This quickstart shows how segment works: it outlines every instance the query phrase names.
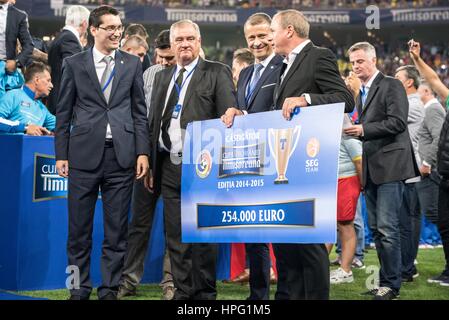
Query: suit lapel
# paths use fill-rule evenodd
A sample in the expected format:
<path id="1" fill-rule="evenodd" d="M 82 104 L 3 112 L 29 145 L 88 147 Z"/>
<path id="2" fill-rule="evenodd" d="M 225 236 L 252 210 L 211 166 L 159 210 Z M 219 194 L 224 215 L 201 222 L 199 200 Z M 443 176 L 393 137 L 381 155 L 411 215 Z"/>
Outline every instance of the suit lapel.
<path id="1" fill-rule="evenodd" d="M 94 85 L 95 89 L 100 97 L 105 107 L 107 104 L 104 95 L 101 89 L 97 74 L 96 73 L 95 63 L 94 62 L 92 49 L 91 49 L 85 52 L 85 63 L 84 65 L 85 69 Z"/>
<path id="2" fill-rule="evenodd" d="M 383 74 L 379 72 L 379 73 L 374 80 L 370 88 L 369 89 L 368 95 L 364 108 L 362 104 L 362 113 L 365 113 L 370 104 L 374 97 L 376 93 L 379 88 L 379 82 L 384 78 Z"/>
<path id="3" fill-rule="evenodd" d="M 116 50 L 115 59 L 115 63 L 114 68 L 115 72 L 114 77 L 112 81 L 112 85 L 111 94 L 109 100 L 111 102 L 114 95 L 114 94 L 117 90 L 117 86 L 118 86 L 120 81 L 120 77 L 121 77 L 125 68 L 125 65 L 126 61 L 120 50 Z"/>
<path id="4" fill-rule="evenodd" d="M 252 76 L 252 74 L 251 70 L 254 71 L 254 67 L 252 66 L 248 68 L 252 68 L 253 69 L 248 69 L 248 72 L 246 72 L 242 75 L 242 82 L 241 80 L 242 88 L 239 89 L 241 90 L 237 90 L 238 98 L 239 105 L 244 107 L 246 111 L 248 109 L 248 105 L 246 103 L 246 98 L 245 100 L 247 87 Z"/>
<path id="5" fill-rule="evenodd" d="M 201 80 L 203 78 L 204 72 L 204 60 L 200 58 L 199 58 L 197 67 L 196 68 L 191 77 L 192 77 L 188 86 L 186 89 L 186 92 L 181 112 L 181 117 L 184 112 L 185 112 L 186 108 L 188 108 L 189 102 L 193 92 L 194 91 L 196 90 L 192 88 L 200 88 Z"/>
<path id="6" fill-rule="evenodd" d="M 12 22 L 14 12 L 13 11 L 11 5 L 9 5 L 7 11 L 7 18 L 5 31 L 5 35 L 9 34 L 11 26 L 11 20 Z M 6 42 L 7 44 L 7 41 Z"/>
<path id="7" fill-rule="evenodd" d="M 289 69 L 282 82 L 279 86 L 276 91 L 275 102 L 275 106 L 277 103 L 277 101 L 286 85 L 287 84 L 290 77 L 295 73 L 296 69 L 298 69 L 302 62 L 305 58 L 312 47 L 313 45 L 311 41 L 310 43 L 308 43 L 296 57 L 294 62 L 290 69 Z M 282 75 L 281 73 L 280 78 Z"/>
<path id="8" fill-rule="evenodd" d="M 157 90 L 159 90 L 157 96 L 159 100 L 157 101 L 156 102 L 155 106 L 160 106 L 157 113 L 154 113 L 155 116 L 157 116 L 156 120 L 158 124 L 162 116 L 165 106 L 165 102 L 166 100 L 170 82 L 173 76 L 173 74 L 176 70 L 176 66 L 172 67 L 160 71 L 161 75 L 161 81 Z"/>
<path id="9" fill-rule="evenodd" d="M 279 63 L 278 56 L 274 56 L 266 68 L 259 80 L 249 101 L 247 106 L 246 106 L 248 111 L 249 110 L 251 105 L 254 101 L 255 97 L 260 89 L 265 83 L 266 80 L 271 74 L 275 69 L 275 68 L 278 64 Z M 282 59 L 280 62 L 282 63 Z M 281 59 L 280 56 L 279 59 Z"/>

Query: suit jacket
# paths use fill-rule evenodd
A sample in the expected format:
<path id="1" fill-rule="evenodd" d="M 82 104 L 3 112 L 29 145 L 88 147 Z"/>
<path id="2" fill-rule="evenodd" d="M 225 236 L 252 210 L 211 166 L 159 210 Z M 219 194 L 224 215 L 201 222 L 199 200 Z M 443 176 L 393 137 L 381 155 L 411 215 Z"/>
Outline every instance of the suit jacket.
<path id="1" fill-rule="evenodd" d="M 310 41 L 296 57 L 296 58 L 281 84 L 279 79 L 275 90 L 274 103 L 273 109 L 281 109 L 285 99 L 289 97 L 299 97 L 305 93 L 309 94 L 311 98 L 311 104 L 315 105 L 345 102 L 345 112 L 351 112 L 354 108 L 354 100 L 352 95 L 347 88 L 339 73 L 336 59 L 333 53 L 328 49 L 315 46 Z"/>
<path id="2" fill-rule="evenodd" d="M 366 185 L 368 175 L 375 184 L 381 184 L 398 181 L 402 181 L 419 175 L 419 171 L 417 166 L 413 149 L 407 126 L 408 113 L 409 109 L 407 96 L 404 88 L 400 81 L 391 77 L 386 77 L 380 72 L 374 80 L 369 90 L 365 105 L 363 109 L 360 95 L 357 101 L 360 123 L 362 124 L 364 133 L 363 140 L 363 181 Z"/>
<path id="3" fill-rule="evenodd" d="M 28 18 L 27 14 L 23 11 L 22 11 L 9 4 L 8 11 L 6 29 L 5 35 L 6 35 L 5 43 L 6 47 L 6 52 L 7 60 L 18 60 L 22 66 L 27 66 L 31 61 L 31 56 L 33 52 L 34 46 L 30 33 L 29 34 Z M 22 50 L 19 55 L 16 54 L 17 40 L 19 40 L 21 44 Z"/>
<path id="4" fill-rule="evenodd" d="M 237 85 L 237 105 L 240 110 L 245 110 L 249 113 L 253 113 L 269 111 L 273 104 L 273 97 L 274 91 L 281 67 L 283 63 L 283 57 L 276 55 L 272 59 L 264 71 L 258 82 L 250 99 L 247 104 L 245 97 L 248 85 L 251 80 L 254 70 L 254 66 L 252 65 L 245 68 L 241 71 Z"/>
<path id="5" fill-rule="evenodd" d="M 232 79 L 232 74 L 230 68 L 222 63 L 205 60 L 199 58 L 198 66 L 193 74 L 188 86 L 180 116 L 181 128 L 186 129 L 188 123 L 195 121 L 199 121 L 217 118 L 224 114 L 229 107 L 236 106 L 234 85 Z M 152 119 L 150 126 L 150 135 L 152 154 L 151 160 L 156 189 L 160 188 L 160 174 L 159 139 L 161 128 L 161 123 L 166 97 L 170 82 L 176 69 L 176 65 L 158 72 L 155 77 L 151 100 L 150 119 Z"/>
<path id="6" fill-rule="evenodd" d="M 418 132 L 419 141 L 418 142 L 418 149 L 421 162 L 426 161 L 427 164 L 431 165 L 432 169 L 436 169 L 437 161 L 437 156 L 439 139 L 443 124 L 445 120 L 446 112 L 444 108 L 441 104 L 436 102 L 431 104 L 426 108 L 424 112 L 425 114 L 424 119 Z"/>
<path id="7" fill-rule="evenodd" d="M 82 51 L 82 47 L 77 38 L 71 31 L 67 30 L 62 30 L 54 40 L 50 48 L 48 56 L 48 62 L 51 68 L 51 74 L 52 82 L 54 86 L 49 96 L 48 105 L 48 109 L 54 114 L 56 110 L 57 99 L 59 91 L 62 73 L 62 64 L 64 59 Z"/>
<path id="8" fill-rule="evenodd" d="M 101 90 L 94 63 L 92 49 L 74 55 L 64 60 L 60 92 L 56 112 L 57 123 L 56 127 L 55 148 L 57 160 L 68 160 L 70 167 L 85 170 L 93 170 L 99 165 L 103 155 L 107 124 L 110 123 L 116 155 L 119 165 L 123 168 L 129 168 L 135 165 L 137 155 L 144 154 L 149 155 L 149 136 L 143 85 L 142 67 L 139 58 L 117 50 L 115 60 L 115 74 L 112 82 L 111 95 L 107 103 Z"/>

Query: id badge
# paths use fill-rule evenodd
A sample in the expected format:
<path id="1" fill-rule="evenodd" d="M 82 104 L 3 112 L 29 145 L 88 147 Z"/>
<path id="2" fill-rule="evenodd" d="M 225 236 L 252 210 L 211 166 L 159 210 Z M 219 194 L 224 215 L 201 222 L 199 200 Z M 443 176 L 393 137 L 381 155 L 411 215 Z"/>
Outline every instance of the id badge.
<path id="1" fill-rule="evenodd" d="M 173 113 L 172 114 L 172 119 L 178 119 L 182 106 L 181 104 L 177 104 L 174 109 Z"/>

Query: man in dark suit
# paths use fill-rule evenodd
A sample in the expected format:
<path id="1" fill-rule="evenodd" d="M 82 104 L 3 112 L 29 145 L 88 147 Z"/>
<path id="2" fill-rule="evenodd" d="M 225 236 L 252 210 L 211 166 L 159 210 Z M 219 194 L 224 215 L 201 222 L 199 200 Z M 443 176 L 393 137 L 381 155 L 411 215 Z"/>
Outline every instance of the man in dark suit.
<path id="1" fill-rule="evenodd" d="M 368 213 L 369 226 L 373 234 L 380 263 L 380 287 L 370 290 L 376 300 L 390 300 L 398 297 L 401 284 L 401 248 L 399 222 L 400 212 L 403 196 L 405 179 L 420 175 L 416 162 L 407 126 L 409 106 L 405 90 L 403 86 L 399 80 L 385 76 L 377 70 L 375 48 L 367 42 L 361 42 L 353 45 L 348 51 L 353 70 L 362 83 L 361 92 L 357 100 L 358 113 L 361 124 L 345 129 L 345 133 L 360 137 L 363 141 L 363 186 L 365 190 Z"/>
<path id="2" fill-rule="evenodd" d="M 102 6 L 93 10 L 89 18 L 89 29 L 95 40 L 93 48 L 64 60 L 60 92 L 56 112 L 57 121 L 55 142 L 56 158 L 56 167 L 60 175 L 69 178 L 68 194 L 69 220 L 68 252 L 69 264 L 79 269 L 79 284 L 70 289 L 71 299 L 88 299 L 92 289 L 89 277 L 91 244 L 94 210 L 100 188 L 102 197 L 104 216 L 104 236 L 101 265 L 103 281 L 98 290 L 99 299 L 115 300 L 123 267 L 127 243 L 128 214 L 134 177 L 139 179 L 145 176 L 148 170 L 149 135 L 143 86 L 142 68 L 139 58 L 117 50 L 123 29 L 118 10 L 108 6 Z"/>
<path id="3" fill-rule="evenodd" d="M 235 105 L 234 90 L 230 68 L 220 63 L 203 60 L 199 56 L 201 45 L 201 39 L 199 27 L 190 20 L 183 20 L 173 24 L 170 30 L 171 46 L 177 58 L 177 65 L 163 70 L 156 74 L 151 101 L 152 123 L 151 122 L 152 162 L 156 193 L 161 190 L 164 203 L 164 218 L 166 235 L 174 282 L 176 289 L 174 299 L 216 299 L 216 268 L 217 248 L 216 244 L 190 244 L 181 242 L 181 177 L 183 141 L 182 132 L 189 122 L 218 118 L 230 107 Z"/>
<path id="4" fill-rule="evenodd" d="M 222 117 L 223 122 L 229 127 L 232 125 L 234 117 L 238 115 L 268 111 L 271 109 L 273 102 L 273 94 L 282 64 L 283 58 L 273 52 L 271 25 L 271 18 L 264 13 L 256 13 L 249 17 L 244 26 L 245 37 L 249 48 L 255 57 L 254 65 L 249 66 L 241 71 L 237 85 L 237 108 L 229 108 Z M 270 288 L 270 257 L 268 244 L 264 243 L 256 243 L 252 244 L 245 244 L 246 250 L 249 257 L 249 272 L 250 293 L 249 300 L 268 300 Z M 281 268 L 278 272 L 279 276 L 278 289 L 276 296 L 277 299 L 281 299 L 288 298 L 288 292 L 285 274 L 282 270 L 283 265 L 278 263 Z"/>
<path id="5" fill-rule="evenodd" d="M 18 9 L 13 5 L 8 3 L 8 0 L 0 0 L 0 60 L 6 61 L 6 70 L 11 73 L 15 71 L 18 66 L 26 66 L 31 62 L 30 58 L 33 52 L 34 45 L 29 31 L 28 22 L 28 17 L 26 13 Z M 18 56 L 16 52 L 18 39 L 22 47 L 22 50 Z"/>
<path id="6" fill-rule="evenodd" d="M 48 54 L 48 62 L 51 68 L 51 75 L 55 87 L 50 94 L 48 102 L 48 108 L 51 113 L 55 114 L 62 73 L 62 64 L 64 59 L 82 51 L 83 49 L 80 41 L 80 37 L 87 32 L 89 15 L 90 13 L 88 9 L 83 6 L 70 6 L 66 14 L 66 21 L 63 29 L 53 41 Z"/>
<path id="7" fill-rule="evenodd" d="M 272 24 L 274 48 L 276 53 L 285 56 L 283 68 L 275 90 L 274 99 L 274 109 L 282 109 L 284 117 L 289 120 L 295 107 L 306 107 L 310 105 L 344 102 L 346 112 L 352 111 L 354 107 L 354 101 L 352 96 L 339 74 L 335 56 L 330 50 L 314 46 L 308 38 L 309 32 L 309 23 L 301 12 L 294 10 L 279 11 L 273 18 Z M 328 253 L 324 244 L 280 244 L 275 246 L 276 257 L 280 257 L 286 264 L 290 299 L 329 299 L 329 282 L 330 282 Z"/>

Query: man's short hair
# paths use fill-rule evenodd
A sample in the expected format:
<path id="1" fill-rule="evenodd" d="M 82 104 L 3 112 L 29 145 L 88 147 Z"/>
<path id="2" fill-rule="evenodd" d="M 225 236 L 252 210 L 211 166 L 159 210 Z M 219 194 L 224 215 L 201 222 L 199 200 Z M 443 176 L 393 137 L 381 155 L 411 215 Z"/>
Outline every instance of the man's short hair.
<path id="1" fill-rule="evenodd" d="M 123 48 L 129 48 L 127 47 L 135 48 L 144 47 L 147 52 L 149 49 L 149 47 L 146 41 L 141 37 L 137 35 L 132 35 L 126 40 L 122 47 Z"/>
<path id="2" fill-rule="evenodd" d="M 47 71 L 50 73 L 51 71 L 50 67 L 46 64 L 42 62 L 33 61 L 29 66 L 28 65 L 24 73 L 25 82 L 27 83 L 33 80 L 36 75 L 44 72 Z"/>
<path id="3" fill-rule="evenodd" d="M 359 50 L 363 50 L 366 54 L 373 58 L 377 57 L 376 56 L 376 52 L 375 47 L 368 42 L 359 42 L 354 44 L 349 48 L 348 53 L 349 54 Z"/>
<path id="4" fill-rule="evenodd" d="M 290 9 L 288 10 L 280 11 L 273 17 L 273 21 L 275 18 L 279 18 L 279 23 L 282 28 L 286 29 L 290 25 L 292 26 L 299 37 L 304 39 L 308 39 L 309 37 L 310 25 L 307 19 L 304 14 L 297 10 Z"/>
<path id="5" fill-rule="evenodd" d="M 199 28 L 198 24 L 197 24 L 191 20 L 187 19 L 183 20 L 181 20 L 176 22 L 171 25 L 170 30 L 170 40 L 173 41 L 174 39 L 174 30 L 184 25 L 191 25 L 195 30 L 198 36 L 198 38 L 201 38 L 200 28 Z"/>
<path id="6" fill-rule="evenodd" d="M 420 81 L 420 85 L 425 86 L 429 89 L 433 96 L 437 96 L 436 92 L 433 89 L 429 82 L 423 78 L 421 78 Z"/>
<path id="7" fill-rule="evenodd" d="M 155 40 L 155 48 L 160 49 L 166 49 L 171 47 L 170 40 L 170 30 L 168 29 L 161 31 L 157 36 Z"/>
<path id="8" fill-rule="evenodd" d="M 257 25 L 266 24 L 270 27 L 271 23 L 272 20 L 270 16 L 264 13 L 256 13 L 252 15 L 246 20 L 246 21 L 244 25 L 244 29 L 248 26 L 253 26 Z"/>
<path id="9" fill-rule="evenodd" d="M 405 71 L 405 74 L 407 78 L 413 80 L 413 85 L 417 90 L 420 84 L 420 76 L 419 72 L 415 66 L 413 65 L 406 65 L 398 68 L 397 68 L 395 73 L 397 73 L 401 71 Z"/>
<path id="10" fill-rule="evenodd" d="M 125 38 L 127 36 L 137 35 L 145 39 L 146 40 L 149 36 L 145 28 L 142 24 L 138 24 L 134 23 L 135 24 L 131 24 L 125 29 L 124 34 Z"/>
<path id="11" fill-rule="evenodd" d="M 104 5 L 98 7 L 91 12 L 89 18 L 89 27 L 93 27 L 97 28 L 103 23 L 102 18 L 102 16 L 107 15 L 112 15 L 117 16 L 119 15 L 119 11 L 111 6 Z"/>
<path id="12" fill-rule="evenodd" d="M 236 50 L 233 55 L 233 59 L 236 60 L 241 63 L 245 63 L 249 65 L 253 64 L 255 60 L 255 58 L 252 52 L 247 48 L 242 48 L 237 50 Z"/>
<path id="13" fill-rule="evenodd" d="M 66 14 L 65 25 L 71 26 L 75 28 L 79 27 L 85 20 L 86 22 L 89 20 L 90 12 L 86 7 L 79 5 L 73 5 L 68 8 Z"/>

